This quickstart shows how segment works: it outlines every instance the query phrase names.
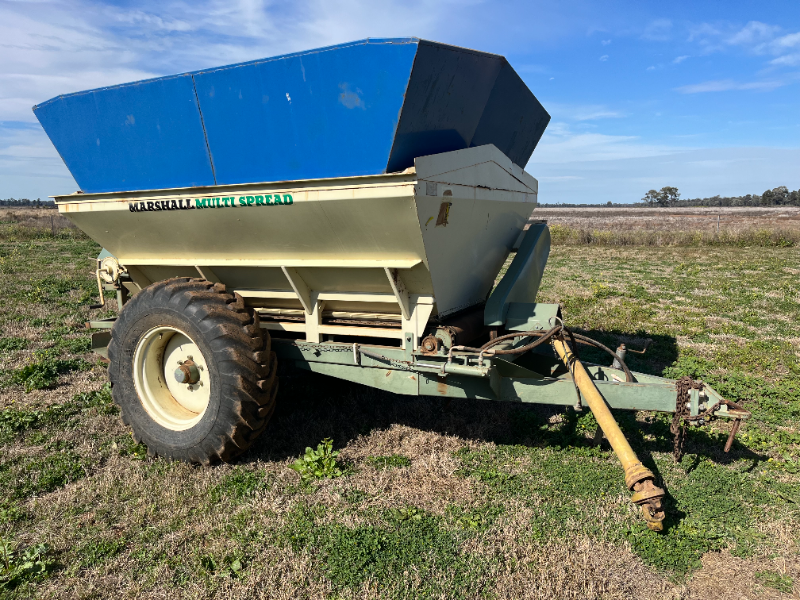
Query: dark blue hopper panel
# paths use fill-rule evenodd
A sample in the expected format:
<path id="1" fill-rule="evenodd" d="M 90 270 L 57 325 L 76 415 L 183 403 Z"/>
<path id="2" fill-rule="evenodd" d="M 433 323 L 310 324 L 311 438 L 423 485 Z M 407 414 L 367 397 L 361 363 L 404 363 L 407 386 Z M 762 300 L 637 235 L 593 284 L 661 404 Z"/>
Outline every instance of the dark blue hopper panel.
<path id="1" fill-rule="evenodd" d="M 411 166 L 416 157 L 493 143 L 515 163 L 524 167 L 549 121 L 549 115 L 503 57 L 407 37 L 400 39 L 372 39 L 256 61 L 57 97 L 33 109 L 82 190 L 89 193 L 368 175 L 399 171 Z"/>
<path id="2" fill-rule="evenodd" d="M 551 118 L 504 57 L 421 40 L 408 88 L 387 171 L 399 171 L 413 165 L 414 157 L 451 151 L 492 143 L 518 165 L 525 166 Z"/>
<path id="3" fill-rule="evenodd" d="M 214 179 L 191 75 L 183 75 L 140 82 L 57 97 L 34 107 L 34 112 L 81 189 L 87 193 L 214 185 Z"/>

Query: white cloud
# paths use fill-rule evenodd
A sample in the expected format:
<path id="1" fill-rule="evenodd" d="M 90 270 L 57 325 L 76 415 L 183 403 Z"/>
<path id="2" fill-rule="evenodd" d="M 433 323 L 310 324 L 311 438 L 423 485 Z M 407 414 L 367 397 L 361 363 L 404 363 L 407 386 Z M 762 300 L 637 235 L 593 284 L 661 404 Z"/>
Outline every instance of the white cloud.
<path id="1" fill-rule="evenodd" d="M 652 65 L 646 68 L 646 71 L 652 71 L 656 70 L 656 67 Z"/>
<path id="2" fill-rule="evenodd" d="M 608 55 L 604 55 L 600 57 L 599 60 L 604 62 L 608 60 L 609 56 Z"/>
<path id="3" fill-rule="evenodd" d="M 210 67 L 349 41 L 381 33 L 388 36 L 434 36 L 439 30 L 438 23 L 448 20 L 451 34 L 458 29 L 457 19 L 451 18 L 455 0 L 393 0 L 379 4 L 365 0 L 306 0 L 280 5 L 264 0 L 140 0 L 134 9 L 111 5 L 99 6 L 91 0 L 0 3 L 0 121 L 17 120 L 33 121 L 32 106 L 56 95 L 163 75 Z"/>
<path id="4" fill-rule="evenodd" d="M 601 44 L 604 46 L 610 45 L 612 42 L 613 41 L 609 39 L 607 40 L 601 40 Z"/>
<path id="5" fill-rule="evenodd" d="M 800 65 L 800 53 L 785 55 L 770 61 L 770 64 L 784 66 L 795 66 Z"/>
<path id="6" fill-rule="evenodd" d="M 776 49 L 790 48 L 794 48 L 800 46 L 800 32 L 796 32 L 798 33 L 791 34 L 775 39 L 772 43 L 772 47 Z"/>
<path id="7" fill-rule="evenodd" d="M 734 45 L 754 46 L 772 38 L 777 35 L 781 28 L 779 26 L 775 26 L 756 21 L 750 21 L 743 28 L 731 36 L 725 41 L 729 44 Z"/>
<path id="8" fill-rule="evenodd" d="M 530 164 L 543 163 L 564 164 L 576 162 L 584 162 L 627 159 L 644 156 L 654 156 L 674 151 L 674 149 L 661 145 L 644 143 L 638 136 L 618 136 L 595 133 L 573 132 L 569 125 L 563 122 L 551 122 L 532 157 Z"/>
<path id="9" fill-rule="evenodd" d="M 665 41 L 670 40 L 672 28 L 672 22 L 668 19 L 657 19 L 650 22 L 645 28 L 641 37 L 644 39 L 654 41 Z"/>
<path id="10" fill-rule="evenodd" d="M 680 93 L 687 94 L 741 90 L 771 91 L 786 84 L 785 82 L 776 80 L 768 81 L 760 81 L 741 83 L 728 79 L 724 80 L 716 80 L 687 85 L 676 88 Z"/>
<path id="11" fill-rule="evenodd" d="M 554 120 L 558 122 L 565 121 L 572 121 L 581 122 L 612 118 L 620 118 L 625 116 L 625 114 L 617 110 L 612 109 L 604 105 L 563 104 L 563 103 L 547 102 L 547 109 Z M 547 130 L 554 128 L 553 124 L 551 124 Z"/>
<path id="12" fill-rule="evenodd" d="M 738 29 L 716 26 L 705 23 L 691 28 L 688 41 L 698 43 L 704 53 L 721 52 L 737 46 L 754 55 L 770 55 L 776 57 L 768 63 L 777 66 L 796 66 L 798 59 L 793 49 L 800 46 L 800 32 L 781 35 L 782 27 L 757 21 L 750 21 L 744 26 Z"/>
<path id="13" fill-rule="evenodd" d="M 157 15 L 138 10 L 134 10 L 127 12 L 120 12 L 112 15 L 117 21 L 133 25 L 145 26 L 149 28 L 170 32 L 182 32 L 194 30 L 194 25 L 182 20 L 169 18 L 165 19 Z"/>
<path id="14" fill-rule="evenodd" d="M 678 64 L 691 57 L 687 55 L 682 55 L 675 58 L 672 62 L 674 64 Z"/>

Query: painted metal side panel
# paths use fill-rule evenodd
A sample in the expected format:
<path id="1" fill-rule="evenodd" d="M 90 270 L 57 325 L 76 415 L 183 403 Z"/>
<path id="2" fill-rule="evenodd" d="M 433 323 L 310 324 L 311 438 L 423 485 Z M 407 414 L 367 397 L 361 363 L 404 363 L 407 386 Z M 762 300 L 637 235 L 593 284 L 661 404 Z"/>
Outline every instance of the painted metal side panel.
<path id="1" fill-rule="evenodd" d="M 218 184 L 352 176 L 380 173 L 384 171 L 418 44 L 407 41 L 393 44 L 364 43 L 276 59 L 254 62 L 197 73 L 194 77 Z"/>
<path id="2" fill-rule="evenodd" d="M 57 97 L 34 107 L 34 112 L 81 189 L 88 193 L 108 192 L 124 189 L 147 189 L 214 185 L 214 179 L 191 75 L 182 75 Z"/>
<path id="3" fill-rule="evenodd" d="M 283 187 L 267 184 L 257 189 L 226 189 L 196 194 L 164 192 L 161 197 L 110 199 L 104 201 L 59 203 L 59 211 L 126 265 L 197 265 L 234 267 L 291 265 L 301 268 L 304 262 L 319 268 L 341 269 L 372 263 L 380 269 L 381 289 L 373 289 L 367 279 L 347 291 L 391 291 L 380 261 L 385 261 L 387 266 L 407 264 L 409 268 L 423 260 L 424 254 L 413 197 L 413 184 L 320 187 L 312 184 L 296 184 Z M 264 204 L 264 198 L 281 197 L 282 204 Z M 214 208 L 197 208 L 204 202 Z"/>
<path id="4" fill-rule="evenodd" d="M 395 394 L 412 395 L 418 395 L 418 374 L 407 371 L 382 369 L 313 362 L 297 362 L 296 366 L 315 372 L 390 392 Z"/>
<path id="5" fill-rule="evenodd" d="M 416 202 L 419 219 L 439 315 L 443 316 L 485 301 L 497 275 L 535 206 L 536 190 L 526 186 L 512 174 L 512 163 L 493 145 L 418 158 L 415 162 L 420 182 L 417 186 Z M 446 217 L 444 223 L 439 219 L 444 210 Z"/>
<path id="6" fill-rule="evenodd" d="M 197 276 L 196 267 L 206 268 L 231 289 L 292 291 L 281 267 L 294 267 L 309 289 L 320 292 L 393 293 L 384 268 L 399 269 L 403 285 L 410 294 L 434 295 L 439 316 L 485 301 L 500 268 L 534 208 L 533 195 L 510 171 L 511 162 L 491 146 L 419 158 L 420 170 L 432 174 L 449 173 L 447 179 L 458 183 L 421 182 L 413 172 L 396 175 L 224 186 L 209 188 L 69 196 L 58 198 L 59 211 L 127 266 L 136 269 L 136 278 L 152 282 L 176 276 Z M 264 307 L 297 307 L 273 297 Z M 447 217 L 440 223 L 438 218 L 444 205 Z"/>

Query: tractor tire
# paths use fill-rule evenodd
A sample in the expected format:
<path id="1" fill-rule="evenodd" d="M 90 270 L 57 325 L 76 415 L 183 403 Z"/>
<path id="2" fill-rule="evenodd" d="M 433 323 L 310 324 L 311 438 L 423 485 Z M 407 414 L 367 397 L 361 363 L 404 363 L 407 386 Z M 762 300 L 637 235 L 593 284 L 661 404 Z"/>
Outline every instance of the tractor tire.
<path id="1" fill-rule="evenodd" d="M 131 428 L 136 442 L 145 444 L 150 455 L 206 465 L 229 461 L 245 451 L 264 430 L 274 410 L 278 384 L 276 359 L 268 332 L 260 328 L 258 314 L 245 306 L 241 297 L 227 292 L 224 285 L 194 278 L 175 278 L 150 285 L 134 296 L 122 309 L 113 327 L 108 352 L 113 401 L 120 407 L 123 422 Z"/>

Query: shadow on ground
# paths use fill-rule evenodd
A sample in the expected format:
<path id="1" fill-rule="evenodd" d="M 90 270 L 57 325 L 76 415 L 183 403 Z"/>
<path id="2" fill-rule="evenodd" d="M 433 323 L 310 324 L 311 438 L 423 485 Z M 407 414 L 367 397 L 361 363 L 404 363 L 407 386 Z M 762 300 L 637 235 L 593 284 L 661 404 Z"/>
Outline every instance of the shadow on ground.
<path id="1" fill-rule="evenodd" d="M 585 429 L 576 427 L 583 416 L 570 408 L 541 405 L 526 405 L 480 400 L 403 396 L 317 374 L 282 364 L 277 408 L 267 429 L 241 460 L 246 462 L 257 459 L 280 461 L 300 455 L 307 446 L 314 446 L 325 437 L 332 438 L 336 447 L 343 447 L 359 436 L 399 424 L 430 432 L 497 444 L 542 447 L 588 446 L 593 444 Z M 580 331 L 614 349 L 623 341 L 633 350 L 642 347 L 646 338 L 654 339 L 645 355 L 629 355 L 628 365 L 632 370 L 657 375 L 677 358 L 677 340 L 667 336 L 629 336 L 618 332 Z M 652 452 L 673 452 L 673 437 L 669 430 L 669 418 L 654 416 L 645 422 L 637 421 L 633 412 L 615 411 L 619 423 L 640 458 L 658 475 L 656 466 L 651 457 Z M 736 443 L 730 453 L 723 453 L 724 436 L 713 432 L 692 430 L 687 437 L 685 452 L 700 458 L 725 463 L 744 458 L 753 460 L 753 466 L 765 458 Z M 582 347 L 581 355 L 585 361 L 609 364 L 612 358 L 599 349 Z M 550 417 L 563 413 L 561 426 L 547 427 Z M 549 348 L 543 348 L 542 353 L 552 352 Z"/>

